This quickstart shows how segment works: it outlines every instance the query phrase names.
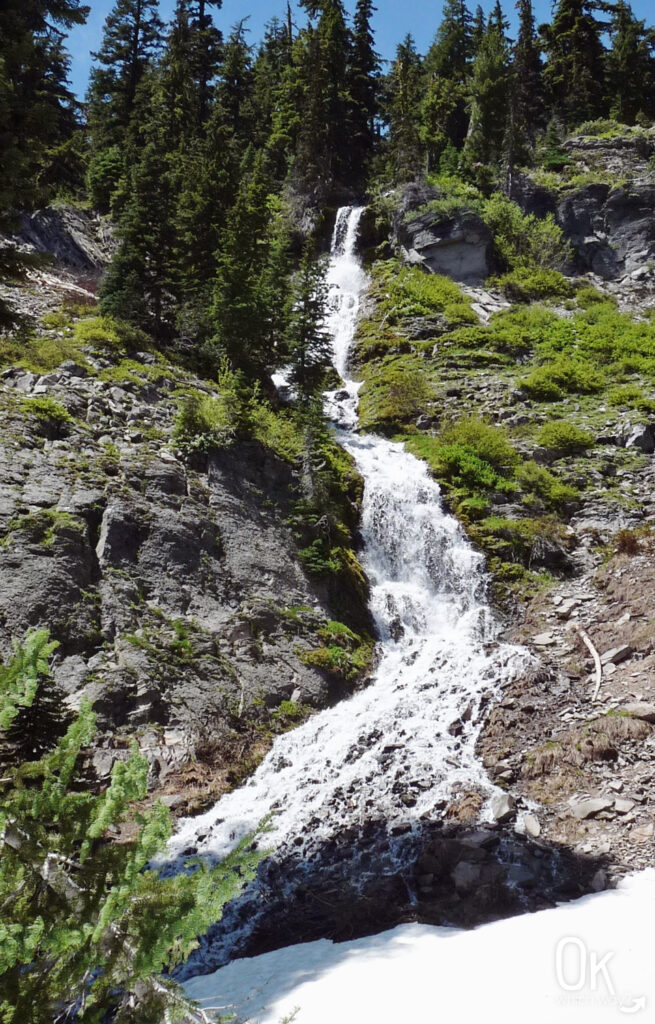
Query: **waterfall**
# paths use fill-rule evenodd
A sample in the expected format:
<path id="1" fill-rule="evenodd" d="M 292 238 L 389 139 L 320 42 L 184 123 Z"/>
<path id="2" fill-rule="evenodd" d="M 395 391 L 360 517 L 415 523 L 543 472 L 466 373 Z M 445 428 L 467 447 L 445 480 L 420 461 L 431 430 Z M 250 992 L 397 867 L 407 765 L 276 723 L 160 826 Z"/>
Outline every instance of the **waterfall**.
<path id="1" fill-rule="evenodd" d="M 380 656 L 371 685 L 348 699 L 317 714 L 295 730 L 278 737 L 257 771 L 240 789 L 226 795 L 206 814 L 182 821 L 169 847 L 170 857 L 182 857 L 190 848 L 202 856 L 223 857 L 271 811 L 271 830 L 262 842 L 271 853 L 262 877 L 286 888 L 289 895 L 305 871 L 316 871 L 336 856 L 350 877 L 401 868 L 412 835 L 424 822 L 437 820 L 455 789 L 474 790 L 489 795 L 493 789 L 474 752 L 485 700 L 526 662 L 524 652 L 495 641 L 495 626 L 486 601 L 483 561 L 469 544 L 456 520 L 445 512 L 438 487 L 425 465 L 393 441 L 355 432 L 358 384 L 348 379 L 348 359 L 367 278 L 355 251 L 361 208 L 343 208 L 336 219 L 328 277 L 330 292 L 329 326 L 334 340 L 335 362 L 345 387 L 326 396 L 326 407 L 337 424 L 339 442 L 351 453 L 365 482 L 361 527 L 362 561 L 371 583 L 371 608 L 380 638 Z M 260 878 L 231 909 L 186 970 L 186 975 L 206 971 L 224 961 L 261 914 Z M 286 875 L 279 865 L 290 864 Z"/>

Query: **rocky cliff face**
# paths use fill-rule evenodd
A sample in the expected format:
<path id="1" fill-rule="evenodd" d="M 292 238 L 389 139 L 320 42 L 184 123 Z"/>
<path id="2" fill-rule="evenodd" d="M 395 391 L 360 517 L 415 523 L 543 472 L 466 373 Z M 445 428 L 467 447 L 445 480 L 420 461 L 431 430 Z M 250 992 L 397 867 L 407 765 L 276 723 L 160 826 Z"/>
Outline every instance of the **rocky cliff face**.
<path id="1" fill-rule="evenodd" d="M 179 809 L 190 809 L 245 775 L 266 750 L 273 735 L 351 690 L 356 669 L 346 679 L 338 667 L 312 661 L 311 652 L 325 653 L 328 624 L 336 617 L 329 584 L 304 571 L 292 519 L 302 492 L 302 466 L 259 441 L 244 439 L 186 460 L 171 436 L 181 397 L 192 392 L 211 399 L 217 389 L 152 352 L 108 348 L 106 322 L 57 313 L 50 328 L 38 327 L 20 361 L 9 344 L 0 376 L 0 647 L 5 655 L 29 627 L 47 626 L 60 644 L 53 670 L 63 703 L 70 711 L 88 696 L 100 719 L 93 768 L 101 781 L 135 737 L 151 763 L 151 785 Z M 339 617 L 358 627 L 370 625 L 364 597 L 353 591 L 338 609 Z M 57 366 L 47 373 L 26 368 L 44 358 Z M 359 639 L 346 631 L 347 643 L 354 650 Z M 88 341 L 74 340 L 80 323 Z"/>
<path id="2" fill-rule="evenodd" d="M 392 245 L 401 252 L 408 263 L 422 267 L 432 273 L 444 275 L 462 283 L 480 284 L 489 276 L 494 266 L 492 237 L 488 228 L 477 214 L 463 209 L 449 216 L 430 208 L 430 204 L 439 198 L 439 191 L 428 186 L 412 184 L 403 193 L 393 222 Z"/>

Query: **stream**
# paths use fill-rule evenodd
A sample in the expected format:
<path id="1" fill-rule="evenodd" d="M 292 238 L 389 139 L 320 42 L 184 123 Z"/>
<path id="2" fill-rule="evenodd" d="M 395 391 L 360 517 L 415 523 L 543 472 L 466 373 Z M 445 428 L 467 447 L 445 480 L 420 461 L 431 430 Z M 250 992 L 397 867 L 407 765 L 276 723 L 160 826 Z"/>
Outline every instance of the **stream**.
<path id="1" fill-rule="evenodd" d="M 400 898 L 411 905 L 415 897 L 409 866 L 427 826 L 440 825 L 444 809 L 455 792 L 477 791 L 487 798 L 494 790 L 474 752 L 486 702 L 513 674 L 524 670 L 530 657 L 524 650 L 497 642 L 495 622 L 486 599 L 483 559 L 470 545 L 456 520 L 444 510 L 439 488 L 425 465 L 396 442 L 357 432 L 357 383 L 348 378 L 348 361 L 367 278 L 355 251 L 362 208 L 342 208 L 337 216 L 329 268 L 329 326 L 334 342 L 334 361 L 345 385 L 325 398 L 340 443 L 353 457 L 365 483 L 361 523 L 361 559 L 371 584 L 371 608 L 379 638 L 379 658 L 371 684 L 350 698 L 319 713 L 296 729 L 279 737 L 254 775 L 239 789 L 226 795 L 206 814 L 182 821 L 169 847 L 170 858 L 183 862 L 187 855 L 221 859 L 268 814 L 272 814 L 271 829 L 261 842 L 269 852 L 255 881 L 232 903 L 181 973 L 185 978 L 214 969 L 248 947 L 248 937 L 258 930 L 260 943 L 271 949 L 299 927 L 290 906 L 299 909 L 306 937 L 320 936 L 324 927 L 320 912 L 307 907 L 307 890 L 334 892 L 354 903 L 364 894 L 370 908 L 356 927 L 361 933 L 378 927 L 379 907 Z"/>

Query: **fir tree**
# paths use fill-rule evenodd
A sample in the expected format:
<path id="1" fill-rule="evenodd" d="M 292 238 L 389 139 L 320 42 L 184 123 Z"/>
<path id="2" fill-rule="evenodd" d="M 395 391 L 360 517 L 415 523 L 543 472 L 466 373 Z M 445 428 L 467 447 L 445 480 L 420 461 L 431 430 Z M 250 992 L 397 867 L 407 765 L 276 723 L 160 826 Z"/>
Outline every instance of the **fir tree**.
<path id="1" fill-rule="evenodd" d="M 258 856 L 243 842 L 219 867 L 165 880 L 146 868 L 153 856 L 162 850 L 171 832 L 169 813 L 160 803 L 142 817 L 135 817 L 131 807 L 146 796 L 148 765 L 135 746 L 128 760 L 115 763 L 108 788 L 96 796 L 79 785 L 83 756 L 94 734 L 95 718 L 87 701 L 53 749 L 38 759 L 14 764 L 12 774 L 0 785 L 0 1016 L 5 1024 L 48 1024 L 56 1018 L 76 1020 L 88 1024 L 107 1019 L 138 1019 L 141 1024 L 156 1024 L 187 1006 L 181 994 L 155 976 L 179 962 L 197 945 L 197 936 L 220 917 L 222 906 L 253 876 Z M 48 659 L 56 646 L 43 629 L 28 635 L 7 665 L 0 665 L 0 736 L 13 725 L 20 710 L 33 706 L 41 686 L 48 684 Z M 128 844 L 109 842 L 109 831 L 129 818 L 136 837 Z"/>
<path id="2" fill-rule="evenodd" d="M 162 45 L 163 25 L 158 13 L 158 0 L 118 0 L 104 23 L 101 48 L 91 55 L 96 64 L 91 73 L 87 99 L 89 123 L 93 148 L 96 152 L 123 145 L 134 108 L 138 87 L 147 69 L 154 64 Z"/>
<path id="3" fill-rule="evenodd" d="M 513 56 L 513 107 L 517 130 L 533 142 L 535 129 L 543 125 L 545 110 L 543 98 L 543 79 L 539 45 L 537 39 L 532 4 L 531 0 L 518 0 L 516 6 L 519 16 L 519 30 Z"/>
<path id="4" fill-rule="evenodd" d="M 623 0 L 619 0 L 613 12 L 610 31 L 611 47 L 607 57 L 607 89 L 611 115 L 621 122 L 627 124 L 633 124 L 641 111 L 651 117 L 655 115 L 655 63 L 652 52 L 655 45 L 655 31 L 646 29 L 644 20 L 636 20 L 629 4 Z"/>
<path id="5" fill-rule="evenodd" d="M 349 129 L 351 144 L 351 177 L 357 184 L 364 181 L 374 153 L 376 133 L 375 123 L 378 110 L 380 60 L 374 48 L 374 40 L 371 27 L 371 18 L 375 8 L 371 0 L 358 0 L 354 16 L 352 44 L 348 70 L 347 85 L 350 106 Z"/>
<path id="6" fill-rule="evenodd" d="M 295 171 L 304 182 L 318 182 L 325 187 L 336 181 L 347 181 L 349 162 L 349 143 L 344 127 L 348 122 L 349 109 L 346 82 L 350 40 L 342 0 L 300 0 L 311 18 L 318 18 L 316 26 L 308 28 L 305 35 L 305 58 L 301 67 L 302 89 L 305 99 L 301 111 L 301 121 L 296 150 Z"/>
<path id="7" fill-rule="evenodd" d="M 607 24 L 598 20 L 594 15 L 595 11 L 606 7 L 602 0 L 559 0 L 552 23 L 541 27 L 547 59 L 544 71 L 544 81 L 554 111 L 569 127 L 599 116 L 603 113 L 604 82 L 604 51 L 601 36 Z"/>
<path id="8" fill-rule="evenodd" d="M 436 83 L 437 91 L 442 95 L 447 94 L 453 104 L 446 130 L 447 138 L 459 149 L 467 135 L 468 123 L 466 89 L 473 49 L 472 18 L 464 0 L 445 0 L 442 20 L 434 40 L 425 58 L 425 68 L 429 81 Z"/>
<path id="9" fill-rule="evenodd" d="M 485 33 L 487 25 L 485 14 L 482 7 L 479 4 L 476 9 L 472 24 L 471 35 L 471 49 L 473 58 L 476 55 Z"/>
<path id="10" fill-rule="evenodd" d="M 396 181 L 406 181 L 414 179 L 423 167 L 423 147 L 421 139 L 421 106 L 423 74 L 421 58 L 416 49 L 413 38 L 409 34 L 398 47 L 389 77 L 387 104 L 387 114 L 389 125 L 388 148 L 391 174 Z"/>
<path id="11" fill-rule="evenodd" d="M 288 334 L 288 344 L 291 370 L 289 380 L 296 388 L 302 403 L 308 403 L 322 388 L 326 371 L 331 363 L 332 351 L 331 340 L 325 325 L 327 297 L 326 270 L 324 263 L 316 259 L 314 248 L 309 242 L 305 247 L 296 279 L 293 294 L 293 303 Z"/>
<path id="12" fill-rule="evenodd" d="M 252 51 L 246 40 L 245 21 L 240 21 L 232 30 L 225 44 L 216 99 L 221 111 L 220 115 L 241 156 L 253 141 L 254 119 Z"/>
<path id="13" fill-rule="evenodd" d="M 501 156 L 509 108 L 509 47 L 501 28 L 494 22 L 487 29 L 474 62 L 470 90 L 470 127 L 464 154 L 468 167 L 477 164 L 499 164 Z"/>
<path id="14" fill-rule="evenodd" d="M 242 371 L 250 381 L 261 381 L 266 384 L 269 373 L 280 362 L 280 353 L 276 347 L 277 315 L 286 285 L 284 276 L 273 283 L 271 269 L 271 260 L 279 267 L 283 246 L 272 246 L 272 240 L 280 226 L 272 215 L 270 188 L 264 155 L 260 152 L 251 159 L 250 154 L 245 155 L 252 168 L 243 175 L 235 203 L 228 215 L 225 228 L 220 237 L 215 286 L 210 316 L 215 329 L 212 342 L 208 349 L 217 364 L 226 356 L 232 369 Z M 271 287 L 279 289 L 272 308 Z"/>
<path id="15" fill-rule="evenodd" d="M 159 71 L 144 82 L 137 108 L 139 116 L 128 148 L 126 163 L 128 167 L 117 230 L 120 243 L 103 283 L 101 291 L 101 309 L 105 312 L 125 319 L 165 340 L 170 334 L 173 322 L 175 271 L 177 188 L 177 164 L 175 160 L 175 149 L 171 150 L 170 121 L 162 85 L 162 75 Z"/>

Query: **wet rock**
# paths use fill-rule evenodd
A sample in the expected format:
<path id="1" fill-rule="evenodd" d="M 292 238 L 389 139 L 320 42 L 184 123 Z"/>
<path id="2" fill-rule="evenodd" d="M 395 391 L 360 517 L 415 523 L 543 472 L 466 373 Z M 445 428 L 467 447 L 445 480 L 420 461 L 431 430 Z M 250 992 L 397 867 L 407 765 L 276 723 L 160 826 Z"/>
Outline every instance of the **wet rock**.
<path id="1" fill-rule="evenodd" d="M 527 835 L 535 839 L 541 835 L 541 826 L 537 817 L 533 814 L 525 814 L 523 818 L 523 822 L 525 829 Z"/>
<path id="2" fill-rule="evenodd" d="M 516 814 L 516 799 L 510 794 L 505 793 L 494 796 L 491 802 L 491 811 L 496 821 L 500 823 L 505 823 L 511 820 Z"/>

